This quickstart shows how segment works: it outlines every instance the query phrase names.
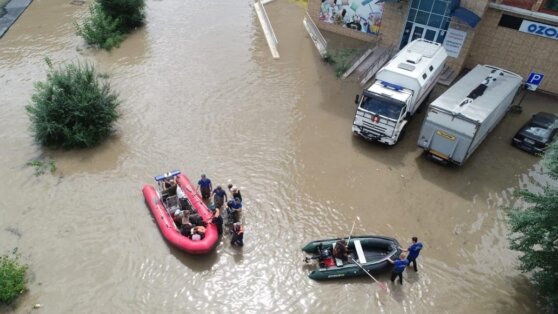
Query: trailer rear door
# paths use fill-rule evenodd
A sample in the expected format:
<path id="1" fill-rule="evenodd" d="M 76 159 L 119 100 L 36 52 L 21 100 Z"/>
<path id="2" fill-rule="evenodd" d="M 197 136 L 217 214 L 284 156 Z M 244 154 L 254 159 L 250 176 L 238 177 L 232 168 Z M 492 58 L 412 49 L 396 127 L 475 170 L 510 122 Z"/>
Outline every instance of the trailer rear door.
<path id="1" fill-rule="evenodd" d="M 468 121 L 462 120 L 456 117 L 453 117 L 443 112 L 438 111 L 434 108 L 429 108 L 429 111 L 423 123 L 418 141 L 418 145 L 429 153 L 434 159 L 445 162 L 449 161 L 456 164 L 461 165 L 465 160 L 476 130 L 476 125 Z"/>

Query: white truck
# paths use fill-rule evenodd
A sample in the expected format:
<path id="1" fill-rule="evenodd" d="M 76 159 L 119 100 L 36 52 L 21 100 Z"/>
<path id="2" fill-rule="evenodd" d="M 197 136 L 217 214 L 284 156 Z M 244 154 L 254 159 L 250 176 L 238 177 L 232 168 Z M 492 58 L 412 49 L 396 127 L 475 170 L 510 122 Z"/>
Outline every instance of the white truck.
<path id="1" fill-rule="evenodd" d="M 514 73 L 489 65 L 478 65 L 468 73 L 450 88 L 431 103 L 422 125 L 417 145 L 424 149 L 427 154 L 435 160 L 445 163 L 450 162 L 461 166 L 486 137 L 498 124 L 509 110 L 522 83 L 522 77 Z"/>
<path id="2" fill-rule="evenodd" d="M 389 145 L 393 145 L 403 137 L 406 125 L 411 117 L 425 101 L 435 85 L 444 67 L 447 56 L 445 49 L 438 43 L 428 41 L 421 39 L 416 39 L 403 48 L 384 66 L 377 72 L 374 83 L 368 88 L 363 91 L 362 96 L 357 95 L 355 102 L 358 106 L 356 112 L 352 128 L 353 134 L 361 136 L 368 140 L 380 142 Z"/>

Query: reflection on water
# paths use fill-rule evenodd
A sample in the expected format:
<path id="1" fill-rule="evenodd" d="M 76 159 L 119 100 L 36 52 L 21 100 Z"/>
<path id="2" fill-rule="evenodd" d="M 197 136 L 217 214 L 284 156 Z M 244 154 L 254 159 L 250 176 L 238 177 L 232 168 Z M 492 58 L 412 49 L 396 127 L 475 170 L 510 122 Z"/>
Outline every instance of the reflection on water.
<path id="1" fill-rule="evenodd" d="M 505 220 L 501 206 L 510 205 L 512 189 L 526 185 L 541 171 L 536 158 L 510 147 L 507 142 L 528 114 L 507 117 L 463 168 L 445 168 L 423 159 L 412 135 L 391 149 L 355 138 L 349 132 L 355 109 L 351 102 L 360 87 L 354 82 L 340 82 L 318 56 L 302 25 L 303 11 L 297 4 L 276 1 L 266 5 L 279 40 L 280 60 L 271 58 L 250 1 L 187 2 L 176 0 L 148 2 L 147 25 L 130 36 L 121 47 L 110 52 L 90 50 L 75 35 L 72 23 L 87 13 L 87 7 L 72 6 L 65 0 L 35 1 L 8 34 L 0 40 L 0 83 L 8 88 L 0 89 L 0 131 L 2 188 L 0 192 L 0 217 L 0 245 L 6 253 L 17 246 L 36 276 L 19 310 L 26 313 L 34 303 L 43 303 L 42 312 L 97 312 L 100 305 L 109 312 L 175 312 L 195 309 L 217 312 L 450 312 L 537 312 L 531 285 L 515 270 L 517 254 L 507 249 Z M 96 149 L 77 151 L 49 151 L 35 145 L 28 131 L 29 122 L 24 110 L 34 89 L 32 83 L 45 77 L 44 55 L 59 63 L 88 60 L 110 76 L 123 101 L 115 134 Z M 233 182 L 241 187 L 245 202 L 243 220 L 246 227 L 245 248 L 232 248 L 226 235 L 212 254 L 192 257 L 166 244 L 141 196 L 141 187 L 157 174 L 179 168 L 194 181 L 204 172 L 218 185 Z M 348 234 L 355 216 L 362 218 L 353 234 L 383 234 L 396 236 L 403 246 L 416 234 L 425 244 L 418 273 L 406 272 L 404 286 L 394 285 L 388 295 L 367 278 L 320 283 L 308 280 L 300 249 L 308 240 Z M 24 163 L 38 156 L 49 156 L 57 161 L 58 172 L 37 177 Z M 409 135 L 419 133 L 421 115 L 410 122 Z M 541 97 L 527 111 L 548 107 L 551 101 Z M 390 285 L 389 274 L 378 274 L 377 279 Z"/>

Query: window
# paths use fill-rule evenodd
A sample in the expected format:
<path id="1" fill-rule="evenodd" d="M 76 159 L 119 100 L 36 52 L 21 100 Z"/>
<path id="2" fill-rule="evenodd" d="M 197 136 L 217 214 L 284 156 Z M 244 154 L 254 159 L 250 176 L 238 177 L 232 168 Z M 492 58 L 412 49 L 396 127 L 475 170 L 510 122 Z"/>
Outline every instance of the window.
<path id="1" fill-rule="evenodd" d="M 422 76 L 423 79 L 426 79 L 427 78 L 427 74 L 425 72 Z"/>
<path id="2" fill-rule="evenodd" d="M 434 5 L 432 11 L 432 13 L 443 15 L 448 13 L 450 13 L 445 11 L 448 10 L 449 10 L 448 3 L 444 1 L 437 0 Z"/>
<path id="3" fill-rule="evenodd" d="M 434 1 L 430 0 L 421 0 L 419 6 L 419 10 L 428 11 L 426 12 L 431 12 L 433 7 Z"/>
<path id="4" fill-rule="evenodd" d="M 426 25 L 429 17 L 429 14 L 426 12 L 422 11 L 418 11 L 415 21 L 415 23 L 417 23 L 421 24 Z"/>
<path id="5" fill-rule="evenodd" d="M 428 26 L 439 28 L 440 28 L 441 22 L 442 24 L 443 17 L 442 15 L 432 14 L 431 14 L 428 22 Z"/>
<path id="6" fill-rule="evenodd" d="M 544 1 L 542 6 L 540 7 L 539 11 L 542 12 L 554 15 L 558 15 L 558 0 L 547 0 L 545 1 Z"/>
<path id="7" fill-rule="evenodd" d="M 558 11 L 558 0 L 546 0 L 544 4 L 544 8 L 550 10 L 554 11 Z"/>
<path id="8" fill-rule="evenodd" d="M 433 70 L 433 66 L 430 66 L 429 69 L 431 73 Z"/>
<path id="9" fill-rule="evenodd" d="M 450 10 L 450 2 L 455 0 L 411 0 L 411 6 L 407 18 L 407 22 L 420 24 L 440 29 L 447 30 L 451 18 L 449 10 Z"/>
<path id="10" fill-rule="evenodd" d="M 457 0 L 409 0 L 410 6 L 407 17 L 406 25 L 402 35 L 400 48 L 404 47 L 408 42 L 417 38 L 423 38 L 440 43 L 444 41 L 447 28 L 448 30 L 451 19 L 450 12 L 452 5 Z"/>
<path id="11" fill-rule="evenodd" d="M 414 21 L 416 16 L 417 10 L 413 9 L 410 9 L 408 19 L 408 21 Z"/>

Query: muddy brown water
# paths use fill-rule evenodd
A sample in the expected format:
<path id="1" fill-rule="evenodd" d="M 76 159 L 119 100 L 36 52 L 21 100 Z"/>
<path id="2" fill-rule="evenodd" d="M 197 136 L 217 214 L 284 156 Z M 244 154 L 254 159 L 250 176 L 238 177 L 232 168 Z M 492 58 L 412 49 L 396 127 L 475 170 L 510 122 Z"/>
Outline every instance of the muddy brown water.
<path id="1" fill-rule="evenodd" d="M 0 41 L 0 176 L 0 245 L 3 255 L 16 249 L 31 268 L 29 290 L 19 301 L 16 308 L 3 310 L 27 313 L 38 302 L 43 313 L 141 313 L 206 311 L 211 312 L 302 312 L 401 313 L 538 312 L 537 299 L 527 279 L 516 270 L 518 254 L 507 249 L 505 215 L 501 207 L 510 204 L 513 189 L 535 183 L 542 170 L 538 159 L 508 145 L 512 135 L 533 111 L 555 111 L 555 99 L 541 95 L 527 96 L 523 115 L 509 115 L 462 168 L 444 168 L 423 158 L 415 143 L 424 112 L 412 121 L 405 140 L 391 149 L 352 137 L 350 130 L 355 108 L 352 102 L 360 88 L 356 82 L 336 80 L 330 67 L 321 62 L 303 27 L 304 10 L 300 5 L 278 0 L 266 6 L 279 40 L 280 60 L 272 59 L 250 1 L 147 1 L 147 25 L 130 36 L 120 47 L 109 53 L 88 50 L 74 33 L 73 23 L 85 14 L 88 6 L 75 6 L 60 0 L 36 0 Z M 45 150 L 33 143 L 24 109 L 33 91 L 33 82 L 45 78 L 45 55 L 58 64 L 71 61 L 91 61 L 110 75 L 113 86 L 120 92 L 122 103 L 116 134 L 96 149 L 69 152 Z M 164 240 L 143 200 L 140 188 L 157 174 L 177 168 L 195 180 L 204 172 L 216 183 L 225 184 L 232 180 L 242 188 L 245 204 L 246 246 L 240 250 L 231 247 L 225 239 L 207 256 L 190 256 L 171 247 Z M 300 249 L 307 241 L 328 236 L 346 236 L 356 215 L 362 219 L 356 226 L 354 234 L 382 234 L 397 237 L 404 246 L 414 234 L 425 243 L 418 273 L 406 272 L 404 287 L 394 286 L 388 296 L 367 278 L 320 283 L 309 280 Z M 47 156 L 56 161 L 57 173 L 36 177 L 26 161 Z M 389 282 L 385 273 L 378 280 Z"/>

